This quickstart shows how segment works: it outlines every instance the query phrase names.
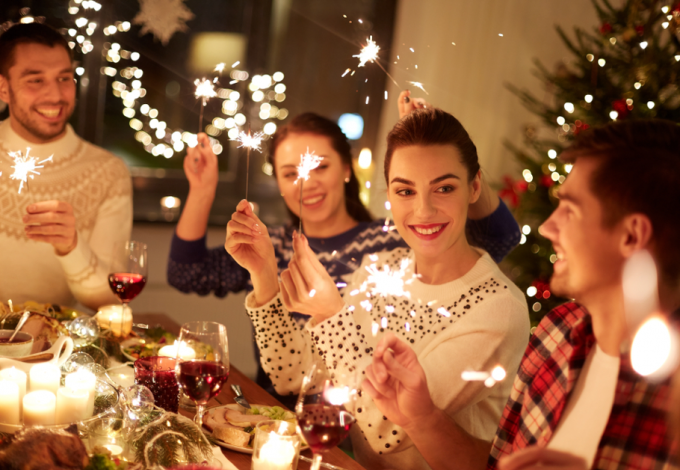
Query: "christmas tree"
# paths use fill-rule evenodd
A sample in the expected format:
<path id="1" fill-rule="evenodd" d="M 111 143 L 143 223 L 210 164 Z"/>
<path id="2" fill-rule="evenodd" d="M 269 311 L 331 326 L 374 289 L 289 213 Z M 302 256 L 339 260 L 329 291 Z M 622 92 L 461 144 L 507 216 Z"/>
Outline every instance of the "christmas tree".
<path id="1" fill-rule="evenodd" d="M 616 8 L 609 0 L 592 0 L 601 25 L 589 32 L 576 27 L 570 37 L 558 26 L 556 31 L 574 57 L 571 64 L 561 64 L 552 72 L 539 62 L 535 62 L 536 74 L 546 85 L 551 97 L 550 102 L 539 99 L 531 92 L 510 86 L 511 91 L 519 97 L 525 107 L 541 119 L 541 127 L 528 127 L 525 131 L 525 145 L 521 148 L 507 144 L 522 166 L 522 178 L 517 182 L 506 176 L 500 195 L 512 206 L 523 233 L 521 244 L 507 258 L 510 274 L 516 284 L 526 293 L 534 325 L 553 307 L 565 300 L 552 296 L 548 284 L 556 257 L 550 242 L 538 234 L 538 228 L 549 216 L 557 204 L 556 193 L 571 169 L 570 165 L 561 163 L 557 157 L 576 135 L 589 127 L 623 119 L 661 118 L 680 122 L 680 92 L 678 88 L 678 75 L 680 71 L 680 2 L 668 3 L 656 0 L 625 0 Z"/>

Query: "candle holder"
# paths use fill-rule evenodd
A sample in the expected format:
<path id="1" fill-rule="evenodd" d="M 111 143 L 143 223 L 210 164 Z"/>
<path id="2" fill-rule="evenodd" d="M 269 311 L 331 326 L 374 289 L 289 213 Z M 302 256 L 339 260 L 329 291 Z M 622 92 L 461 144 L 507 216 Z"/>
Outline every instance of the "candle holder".
<path id="1" fill-rule="evenodd" d="M 300 453 L 301 439 L 297 432 L 295 424 L 286 421 L 274 420 L 269 420 L 258 423 L 255 430 L 255 434 L 253 444 L 252 470 L 296 470 Z"/>
<path id="2" fill-rule="evenodd" d="M 132 312 L 129 306 L 119 305 L 106 305 L 101 307 L 95 317 L 95 318 L 101 329 L 109 329 L 114 336 L 119 337 L 127 337 L 132 330 L 133 320 Z"/>
<path id="3" fill-rule="evenodd" d="M 155 405 L 162 408 L 167 411 L 177 413 L 179 405 L 179 388 L 176 377 L 175 368 L 177 361 L 175 358 L 159 356 L 153 356 L 137 359 L 134 364 L 135 372 L 135 384 L 146 386 L 153 393 Z"/>
<path id="4" fill-rule="evenodd" d="M 130 450 L 128 445 L 129 437 L 126 432 L 123 419 L 110 417 L 95 419 L 88 427 L 87 432 L 89 444 L 88 448 L 89 452 L 93 452 L 98 448 L 102 448 L 108 450 L 113 458 L 119 458 L 126 461 L 128 460 Z"/>

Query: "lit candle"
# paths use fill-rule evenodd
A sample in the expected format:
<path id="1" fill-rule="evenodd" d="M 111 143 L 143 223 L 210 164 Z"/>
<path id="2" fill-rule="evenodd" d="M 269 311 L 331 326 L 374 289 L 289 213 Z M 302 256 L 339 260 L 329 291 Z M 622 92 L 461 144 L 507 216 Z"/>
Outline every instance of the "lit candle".
<path id="1" fill-rule="evenodd" d="M 40 425 L 55 425 L 56 398 L 54 393 L 44 390 L 40 390 L 26 394 L 23 399 L 23 421 L 25 426 Z"/>
<path id="2" fill-rule="evenodd" d="M 43 364 L 38 364 L 32 367 L 29 374 L 30 380 L 30 390 L 32 391 L 45 390 L 50 391 L 56 395 L 61 379 L 61 373 L 59 367 L 50 363 L 41 363 Z"/>
<path id="3" fill-rule="evenodd" d="M 56 411 L 56 424 L 66 424 L 80 421 L 89 417 L 87 414 L 89 399 L 89 392 L 85 389 L 73 389 L 66 387 L 58 388 L 57 394 Z"/>
<path id="4" fill-rule="evenodd" d="M 22 401 L 26 393 L 27 383 L 27 377 L 26 373 L 13 367 L 0 370 L 0 380 L 7 380 L 13 382 L 17 384 L 19 388 L 19 407 L 21 412 Z"/>
<path id="5" fill-rule="evenodd" d="M 196 355 L 194 350 L 183 342 L 179 342 L 175 341 L 174 345 L 168 345 L 161 348 L 158 355 L 175 358 L 179 358 L 180 360 L 187 361 L 195 359 Z M 179 349 L 179 355 L 178 352 L 178 347 Z"/>
<path id="6" fill-rule="evenodd" d="M 20 390 L 18 384 L 15 382 L 7 380 L 0 380 L 0 423 L 17 425 L 20 424 Z"/>
<path id="7" fill-rule="evenodd" d="M 111 452 L 112 457 L 120 456 L 123 452 L 123 448 L 121 446 L 114 444 L 104 444 L 106 445 L 101 446 L 107 449 Z"/>
<path id="8" fill-rule="evenodd" d="M 107 305 L 101 307 L 95 317 L 96 320 L 101 328 L 110 330 L 114 336 L 127 336 L 132 330 L 133 319 L 130 307 L 124 308 L 124 305 Z"/>
<path id="9" fill-rule="evenodd" d="M 88 371 L 84 370 L 80 370 L 66 376 L 65 383 L 66 388 L 73 390 L 83 390 L 87 391 L 89 395 L 88 397 L 86 409 L 86 417 L 91 417 L 94 413 L 94 403 L 96 379 L 95 375 Z"/>
<path id="10" fill-rule="evenodd" d="M 252 470 L 291 470 L 296 453 L 294 444 L 289 440 L 283 439 L 274 432 L 270 432 L 268 440 L 262 445 L 258 453 L 252 457 Z"/>

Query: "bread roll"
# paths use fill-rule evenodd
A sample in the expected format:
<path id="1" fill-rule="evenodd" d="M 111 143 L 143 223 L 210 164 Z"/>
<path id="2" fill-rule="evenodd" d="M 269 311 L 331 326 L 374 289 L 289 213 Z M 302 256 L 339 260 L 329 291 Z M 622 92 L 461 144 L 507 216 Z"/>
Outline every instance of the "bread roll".
<path id="1" fill-rule="evenodd" d="M 213 430 L 213 435 L 215 438 L 232 445 L 242 447 L 247 447 L 249 443 L 251 435 L 243 430 L 230 425 L 217 425 Z"/>

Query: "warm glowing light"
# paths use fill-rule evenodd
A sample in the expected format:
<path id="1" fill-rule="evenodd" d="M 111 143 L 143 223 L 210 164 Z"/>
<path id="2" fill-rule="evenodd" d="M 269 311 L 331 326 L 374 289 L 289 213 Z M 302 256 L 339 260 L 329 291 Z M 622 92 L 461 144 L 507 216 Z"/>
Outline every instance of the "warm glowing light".
<path id="1" fill-rule="evenodd" d="M 429 93 L 425 90 L 423 85 L 421 82 L 411 81 L 407 81 L 407 83 L 409 83 L 425 92 L 425 93 L 429 95 Z"/>
<path id="2" fill-rule="evenodd" d="M 346 387 L 336 387 L 328 388 L 324 393 L 325 398 L 331 405 L 340 406 L 348 402 L 350 398 L 350 391 L 349 387 L 345 386 Z"/>
<path id="3" fill-rule="evenodd" d="M 372 160 L 372 153 L 370 149 L 368 148 L 363 148 L 360 153 L 358 159 L 358 163 L 359 167 L 363 169 L 367 169 L 371 166 Z"/>
<path id="4" fill-rule="evenodd" d="M 415 277 L 405 280 L 406 270 L 411 261 L 407 257 L 401 260 L 399 269 L 392 270 L 388 265 L 384 265 L 382 269 L 378 269 L 376 265 L 372 264 L 365 267 L 369 274 L 367 278 L 362 284 L 360 288 L 361 292 L 367 292 L 371 295 L 384 297 L 391 296 L 399 297 L 403 296 L 409 298 L 411 293 L 404 289 L 408 284 L 412 283 Z"/>
<path id="5" fill-rule="evenodd" d="M 261 146 L 264 135 L 264 132 L 257 132 L 251 135 L 251 132 L 246 133 L 241 131 L 236 139 L 240 144 L 237 148 L 244 148 L 261 152 Z"/>
<path id="6" fill-rule="evenodd" d="M 660 378 L 671 372 L 677 362 L 677 339 L 671 331 L 663 318 L 655 316 L 646 321 L 638 330 L 633 341 L 631 349 L 631 361 L 633 369 L 642 376 L 654 376 Z"/>
<path id="7" fill-rule="evenodd" d="M 217 96 L 214 86 L 213 82 L 209 80 L 204 78 L 205 79 L 196 79 L 194 83 L 196 85 L 196 89 L 195 94 L 196 98 L 201 98 L 204 106 L 210 98 Z"/>
<path id="8" fill-rule="evenodd" d="M 301 155 L 300 163 L 297 167 L 298 176 L 295 183 L 301 179 L 305 181 L 309 179 L 309 176 L 312 170 L 316 169 L 320 164 L 323 159 L 324 158 L 314 154 L 314 151 L 310 152 L 308 148 L 306 153 Z"/>
<path id="9" fill-rule="evenodd" d="M 359 67 L 363 67 L 367 62 L 373 62 L 378 59 L 378 54 L 380 47 L 373 41 L 372 36 L 367 39 L 367 45 L 363 47 L 358 55 L 352 56 L 360 59 Z"/>
<path id="10" fill-rule="evenodd" d="M 18 192 L 20 194 L 22 190 L 24 183 L 28 184 L 28 178 L 34 179 L 36 175 L 41 175 L 37 170 L 45 166 L 42 164 L 52 160 L 53 155 L 39 162 L 36 157 L 30 157 L 29 155 L 31 148 L 27 147 L 25 156 L 21 151 L 13 152 L 8 152 L 10 157 L 14 158 L 14 165 L 11 167 L 14 168 L 14 172 L 10 175 L 10 179 L 20 180 L 20 184 Z"/>

